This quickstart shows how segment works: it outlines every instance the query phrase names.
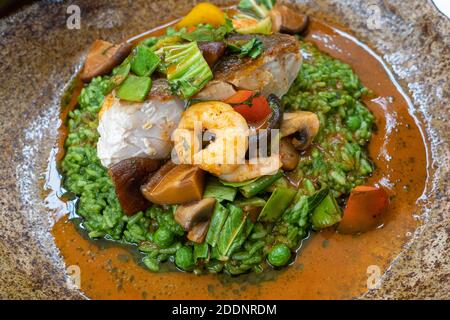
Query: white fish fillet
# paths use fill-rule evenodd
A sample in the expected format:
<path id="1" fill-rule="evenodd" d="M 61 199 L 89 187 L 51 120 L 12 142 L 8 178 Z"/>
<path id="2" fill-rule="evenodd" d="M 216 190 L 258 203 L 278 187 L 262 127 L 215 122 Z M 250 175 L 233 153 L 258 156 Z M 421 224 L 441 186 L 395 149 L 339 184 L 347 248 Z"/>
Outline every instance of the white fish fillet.
<path id="1" fill-rule="evenodd" d="M 165 88 L 166 84 L 162 81 L 156 80 L 153 85 L 152 90 L 147 99 L 141 103 L 126 102 L 114 97 L 113 92 L 106 97 L 99 116 L 99 122 L 98 131 L 100 135 L 97 145 L 97 153 L 103 165 L 107 167 L 128 158 L 142 156 L 147 156 L 154 159 L 164 159 L 169 158 L 173 145 L 171 142 L 171 136 L 173 131 L 177 126 L 184 108 L 184 101 L 172 96 Z"/>

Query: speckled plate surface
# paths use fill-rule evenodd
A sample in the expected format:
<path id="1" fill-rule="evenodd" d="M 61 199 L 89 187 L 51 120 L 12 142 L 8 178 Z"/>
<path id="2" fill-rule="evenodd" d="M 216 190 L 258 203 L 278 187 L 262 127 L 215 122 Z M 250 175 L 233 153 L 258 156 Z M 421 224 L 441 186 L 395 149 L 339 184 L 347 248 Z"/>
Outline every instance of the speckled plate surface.
<path id="1" fill-rule="evenodd" d="M 0 219 L 0 299 L 75 299 L 84 297 L 81 293 L 67 287 L 64 263 L 50 233 L 55 208 L 49 208 L 45 200 L 45 188 L 48 157 L 55 143 L 59 124 L 59 101 L 67 83 L 79 69 L 89 44 L 97 38 L 119 41 L 140 33 L 186 13 L 196 1 L 175 0 L 135 1 L 96 1 L 78 0 L 77 4 L 81 9 L 81 29 L 70 29 L 66 27 L 68 1 L 43 1 L 26 6 L 19 11 L 0 19 Z M 450 21 L 428 1 L 413 0 L 409 1 L 375 0 L 368 5 L 366 1 L 332 0 L 317 1 L 296 1 L 310 13 L 327 21 L 339 23 L 381 55 L 411 97 L 414 105 L 412 112 L 422 121 L 429 144 L 430 168 L 426 191 L 427 205 L 415 215 L 423 222 L 383 277 L 381 288 L 366 293 L 360 298 L 378 298 L 387 299 L 450 298 L 449 196 L 450 76 Z M 379 25 L 374 28 L 373 22 L 374 14 L 379 16 Z M 212 1 L 224 5 L 229 1 Z"/>

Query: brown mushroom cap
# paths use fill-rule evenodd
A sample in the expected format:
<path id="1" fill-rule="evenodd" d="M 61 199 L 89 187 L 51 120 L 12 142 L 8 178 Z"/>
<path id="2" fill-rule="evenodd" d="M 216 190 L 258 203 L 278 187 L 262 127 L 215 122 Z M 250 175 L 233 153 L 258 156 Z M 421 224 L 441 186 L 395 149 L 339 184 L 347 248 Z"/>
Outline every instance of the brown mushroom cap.
<path id="1" fill-rule="evenodd" d="M 161 163 L 157 160 L 143 157 L 135 157 L 120 161 L 109 168 L 108 172 L 115 186 L 115 191 L 121 206 L 126 215 L 131 215 L 139 211 L 144 210 L 150 206 L 150 202 L 144 198 L 140 191 L 140 187 L 148 178 L 151 173 L 158 169 Z"/>
<path id="2" fill-rule="evenodd" d="M 211 218 L 214 208 L 217 199 L 211 198 L 206 198 L 201 200 L 186 204 L 178 206 L 174 215 L 174 220 L 182 226 L 184 230 L 189 231 L 196 225 L 202 222 L 207 222 Z"/>
<path id="3" fill-rule="evenodd" d="M 312 142 L 314 138 L 317 134 L 319 130 L 320 124 L 318 117 L 315 113 L 304 111 L 296 111 L 294 112 L 284 113 L 283 120 L 281 125 L 280 132 L 282 137 L 292 136 L 291 144 L 298 150 L 305 150 Z"/>
<path id="4" fill-rule="evenodd" d="M 223 55 L 225 53 L 226 45 L 224 42 L 204 41 L 200 42 L 198 42 L 198 46 L 203 56 L 210 67 L 211 68 L 213 68 L 215 64 Z"/>
<path id="5" fill-rule="evenodd" d="M 80 76 L 83 82 L 89 82 L 94 77 L 109 74 L 115 66 L 119 65 L 130 53 L 132 49 L 132 44 L 126 42 L 115 45 L 109 42 L 101 40 L 96 40 L 92 45 L 87 56 L 83 69 Z"/>
<path id="6" fill-rule="evenodd" d="M 144 197 L 150 201 L 157 204 L 181 204 L 202 199 L 205 180 L 205 173 L 196 166 L 190 165 L 176 165 L 169 161 L 159 169 L 146 183 L 141 186 L 141 191 Z"/>

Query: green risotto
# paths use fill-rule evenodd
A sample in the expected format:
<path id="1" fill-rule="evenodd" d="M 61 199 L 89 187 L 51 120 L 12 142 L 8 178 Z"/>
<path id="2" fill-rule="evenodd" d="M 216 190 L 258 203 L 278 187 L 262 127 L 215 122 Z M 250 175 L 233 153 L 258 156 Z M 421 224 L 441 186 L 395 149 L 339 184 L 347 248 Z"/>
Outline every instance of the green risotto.
<path id="1" fill-rule="evenodd" d="M 82 219 L 82 225 L 91 238 L 101 238 L 136 245 L 142 254 L 142 262 L 152 272 L 160 271 L 162 262 L 173 263 L 181 270 L 199 273 L 211 272 L 215 273 L 224 272 L 234 275 L 250 272 L 259 273 L 268 268 L 278 268 L 293 262 L 303 239 L 307 237 L 310 231 L 328 227 L 339 221 L 342 214 L 339 204 L 342 196 L 348 195 L 352 188 L 363 183 L 373 169 L 365 147 L 371 137 L 374 118 L 361 101 L 361 96 L 368 93 L 349 66 L 321 52 L 311 43 L 301 42 L 303 63 L 297 79 L 282 100 L 286 110 L 307 110 L 317 114 L 320 121 L 320 129 L 311 148 L 301 154 L 298 166 L 290 175 L 300 182 L 299 189 L 294 188 L 282 174 L 260 178 L 249 183 L 238 185 L 225 185 L 217 180 L 209 180 L 205 191 L 218 199 L 204 244 L 198 244 L 188 241 L 184 230 L 174 219 L 175 206 L 153 206 L 143 212 L 128 216 L 123 213 L 107 170 L 100 162 L 96 152 L 98 116 L 104 97 L 111 88 L 111 77 L 96 77 L 81 91 L 78 107 L 68 114 L 68 134 L 65 144 L 66 154 L 61 164 L 65 189 L 77 197 L 77 213 Z M 243 208 L 247 205 L 263 206 L 269 203 L 273 204 L 261 212 L 264 218 L 254 222 L 244 217 Z"/>

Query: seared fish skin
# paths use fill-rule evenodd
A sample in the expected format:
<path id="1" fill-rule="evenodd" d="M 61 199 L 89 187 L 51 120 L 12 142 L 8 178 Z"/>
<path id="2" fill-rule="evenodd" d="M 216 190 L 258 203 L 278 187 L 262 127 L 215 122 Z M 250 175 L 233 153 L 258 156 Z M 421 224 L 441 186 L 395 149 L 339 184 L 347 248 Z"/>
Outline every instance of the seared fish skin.
<path id="1" fill-rule="evenodd" d="M 300 69 L 302 58 L 298 41 L 294 36 L 278 33 L 276 33 L 268 36 L 258 35 L 233 35 L 228 38 L 229 43 L 238 42 L 246 42 L 256 37 L 261 40 L 264 46 L 263 52 L 258 58 L 254 59 L 247 57 L 241 57 L 237 54 L 226 55 L 217 63 L 214 69 L 214 79 L 198 94 L 196 98 L 208 100 L 222 100 L 232 95 L 231 88 L 238 89 L 254 90 L 259 92 L 266 97 L 271 94 L 281 97 L 286 93 L 296 77 Z"/>

